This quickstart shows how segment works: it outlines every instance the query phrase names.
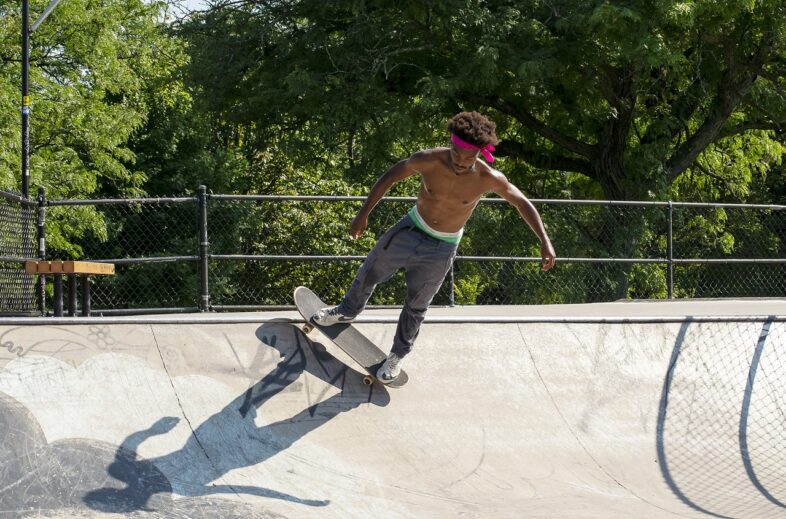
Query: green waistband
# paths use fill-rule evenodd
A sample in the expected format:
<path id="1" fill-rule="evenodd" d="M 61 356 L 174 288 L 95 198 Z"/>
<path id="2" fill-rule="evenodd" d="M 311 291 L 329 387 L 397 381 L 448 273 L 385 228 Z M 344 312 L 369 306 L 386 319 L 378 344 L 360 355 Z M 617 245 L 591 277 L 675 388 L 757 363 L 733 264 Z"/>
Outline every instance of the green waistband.
<path id="1" fill-rule="evenodd" d="M 441 241 L 453 244 L 459 244 L 463 236 L 463 229 L 457 233 L 440 233 L 427 226 L 420 216 L 417 210 L 417 206 L 413 206 L 408 213 L 415 226 L 430 236 Z"/>

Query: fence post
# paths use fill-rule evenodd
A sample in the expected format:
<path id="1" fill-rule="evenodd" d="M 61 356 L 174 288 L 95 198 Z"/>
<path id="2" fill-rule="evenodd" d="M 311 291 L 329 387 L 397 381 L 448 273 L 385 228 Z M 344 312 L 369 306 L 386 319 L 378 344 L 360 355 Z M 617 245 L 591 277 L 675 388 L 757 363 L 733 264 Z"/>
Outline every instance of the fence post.
<path id="1" fill-rule="evenodd" d="M 451 264 L 450 271 L 450 307 L 455 307 L 455 280 L 454 273 L 455 263 L 455 259 Z"/>
<path id="2" fill-rule="evenodd" d="M 206 312 L 210 310 L 209 282 L 209 253 L 208 230 L 208 220 L 207 209 L 208 197 L 206 185 L 200 185 L 198 188 L 198 216 L 199 238 L 199 259 L 200 265 L 199 269 L 200 283 L 200 292 L 199 311 Z"/>
<path id="3" fill-rule="evenodd" d="M 45 223 L 46 209 L 46 199 L 45 188 L 39 186 L 37 199 L 38 203 L 37 228 L 38 250 L 38 259 L 42 261 L 46 258 Z M 42 316 L 46 316 L 45 297 L 46 279 L 45 275 L 40 274 L 37 283 L 37 291 L 38 305 Z"/>
<path id="4" fill-rule="evenodd" d="M 668 267 L 667 265 L 668 277 L 667 283 L 668 285 L 668 299 L 673 299 L 673 276 L 674 272 L 673 243 L 673 201 L 668 201 L 668 226 L 667 249 Z"/>

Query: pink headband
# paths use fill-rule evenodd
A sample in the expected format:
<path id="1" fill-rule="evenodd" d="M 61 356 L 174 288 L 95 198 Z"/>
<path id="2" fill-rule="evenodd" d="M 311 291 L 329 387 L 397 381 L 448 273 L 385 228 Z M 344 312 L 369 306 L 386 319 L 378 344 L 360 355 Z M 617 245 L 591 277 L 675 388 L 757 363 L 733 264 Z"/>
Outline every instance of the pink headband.
<path id="1" fill-rule="evenodd" d="M 481 147 L 469 143 L 463 140 L 454 134 L 451 134 L 451 139 L 452 143 L 458 147 L 465 149 L 469 149 L 480 150 L 484 157 L 487 162 L 491 163 L 495 160 L 491 153 L 496 148 L 492 145 L 486 145 Z"/>

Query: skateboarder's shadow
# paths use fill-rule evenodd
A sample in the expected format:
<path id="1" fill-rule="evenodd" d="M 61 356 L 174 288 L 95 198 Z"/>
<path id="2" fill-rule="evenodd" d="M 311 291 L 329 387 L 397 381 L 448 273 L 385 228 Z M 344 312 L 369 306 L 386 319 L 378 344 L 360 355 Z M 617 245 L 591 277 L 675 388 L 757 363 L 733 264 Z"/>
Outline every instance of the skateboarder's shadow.
<path id="1" fill-rule="evenodd" d="M 310 506 L 326 506 L 328 501 L 299 498 L 285 493 L 262 487 L 213 483 L 232 470 L 257 465 L 286 450 L 298 440 L 339 415 L 365 404 L 386 406 L 391 398 L 384 387 L 362 385 L 363 374 L 348 367 L 330 355 L 321 344 L 309 341 L 299 329 L 290 324 L 276 323 L 262 325 L 255 333 L 262 343 L 254 360 L 245 370 L 248 375 L 261 372 L 271 353 L 280 357 L 277 366 L 260 380 L 194 429 L 183 447 L 176 451 L 159 457 L 145 460 L 137 456 L 138 445 L 150 437 L 167 433 L 177 425 L 179 418 L 163 417 L 149 428 L 132 434 L 123 441 L 108 469 L 109 475 L 125 484 L 125 488 L 102 488 L 90 492 L 82 498 L 89 507 L 105 512 L 124 513 L 155 508 L 170 508 L 164 501 L 170 499 L 172 492 L 181 496 L 195 497 L 216 494 L 248 494 L 283 500 Z M 257 410 L 272 398 L 285 390 L 289 393 L 303 391 L 306 402 L 315 402 L 293 416 L 274 423 L 258 425 Z M 304 470 L 313 471 L 319 460 L 311 460 Z M 262 478 L 271 472 L 261 471 L 246 479 Z M 307 379 L 299 380 L 305 371 L 312 376 L 310 385 Z M 313 377 L 319 378 L 328 384 L 314 384 Z M 340 389 L 337 394 L 324 398 L 336 388 Z"/>

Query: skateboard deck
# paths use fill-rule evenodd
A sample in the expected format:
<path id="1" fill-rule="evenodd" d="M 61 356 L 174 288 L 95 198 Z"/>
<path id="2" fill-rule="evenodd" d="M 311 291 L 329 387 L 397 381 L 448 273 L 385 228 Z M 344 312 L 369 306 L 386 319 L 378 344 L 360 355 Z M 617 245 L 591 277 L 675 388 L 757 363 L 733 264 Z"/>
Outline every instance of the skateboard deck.
<path id="1" fill-rule="evenodd" d="M 308 334 L 316 327 L 334 343 L 359 364 L 363 367 L 368 374 L 363 380 L 364 384 L 371 385 L 376 379 L 376 373 L 378 369 L 386 359 L 387 355 L 369 339 L 350 323 L 340 323 L 330 326 L 321 326 L 313 322 L 311 318 L 318 310 L 327 306 L 313 291 L 306 287 L 301 286 L 295 289 L 294 296 L 295 306 L 306 321 L 303 330 Z M 402 387 L 408 380 L 407 374 L 402 370 L 399 376 L 391 383 L 383 385 L 389 387 Z"/>

